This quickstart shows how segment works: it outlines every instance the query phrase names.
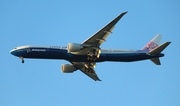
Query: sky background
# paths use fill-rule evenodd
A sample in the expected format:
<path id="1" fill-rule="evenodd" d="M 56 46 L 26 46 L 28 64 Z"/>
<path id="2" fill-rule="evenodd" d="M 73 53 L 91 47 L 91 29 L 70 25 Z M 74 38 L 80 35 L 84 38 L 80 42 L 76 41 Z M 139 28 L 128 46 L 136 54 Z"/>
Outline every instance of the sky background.
<path id="1" fill-rule="evenodd" d="M 0 106 L 73 106 L 111 106 L 180 106 L 180 64 L 179 60 L 180 48 L 180 4 L 179 0 L 163 1 L 165 0 L 138 0 L 134 1 L 128 0 L 97 0 L 99 1 L 71 0 L 0 0 L 0 41 L 1 47 L 0 51 L 1 55 L 0 63 Z M 157 66 L 148 60 L 128 63 L 118 62 L 108 62 L 98 63 L 96 69 L 95 69 L 102 82 L 96 82 L 91 79 L 79 71 L 77 71 L 72 74 L 65 74 L 60 71 L 61 64 L 68 64 L 68 62 L 64 60 L 44 60 L 26 59 L 24 64 L 21 63 L 20 59 L 10 54 L 9 51 L 15 47 L 25 45 L 56 46 L 66 46 L 68 42 L 81 43 L 108 23 L 118 15 L 125 11 L 129 11 L 117 24 L 112 34 L 108 37 L 107 42 L 103 43 L 102 48 L 138 49 L 140 49 L 157 34 L 162 34 L 163 36 L 161 42 L 169 41 L 173 42 L 162 52 L 165 53 L 165 57 L 161 58 L 162 66 Z"/>

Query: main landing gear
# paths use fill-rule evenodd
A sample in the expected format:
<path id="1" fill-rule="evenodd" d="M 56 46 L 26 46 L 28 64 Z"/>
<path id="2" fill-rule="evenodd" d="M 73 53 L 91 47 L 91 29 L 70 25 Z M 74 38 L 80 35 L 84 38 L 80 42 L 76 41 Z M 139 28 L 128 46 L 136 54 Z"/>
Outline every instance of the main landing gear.
<path id="1" fill-rule="evenodd" d="M 87 68 L 91 68 L 92 69 L 96 67 L 96 63 L 94 62 L 86 62 L 85 67 Z"/>
<path id="2" fill-rule="evenodd" d="M 97 57 L 98 59 L 101 51 L 100 49 L 93 49 L 93 50 L 88 52 L 87 55 L 87 60 L 96 61 Z"/>
<path id="3" fill-rule="evenodd" d="M 96 65 L 96 63 L 95 63 L 98 58 L 99 58 L 101 50 L 99 48 L 97 49 L 93 49 L 93 50 L 88 52 L 87 55 L 87 60 L 90 62 L 86 62 L 85 66 L 86 68 L 86 72 L 94 73 L 94 69 Z"/>
<path id="4" fill-rule="evenodd" d="M 20 57 L 22 63 L 24 63 L 24 58 L 22 57 Z"/>
<path id="5" fill-rule="evenodd" d="M 94 68 L 85 68 L 85 72 L 91 73 L 95 73 L 93 69 Z"/>

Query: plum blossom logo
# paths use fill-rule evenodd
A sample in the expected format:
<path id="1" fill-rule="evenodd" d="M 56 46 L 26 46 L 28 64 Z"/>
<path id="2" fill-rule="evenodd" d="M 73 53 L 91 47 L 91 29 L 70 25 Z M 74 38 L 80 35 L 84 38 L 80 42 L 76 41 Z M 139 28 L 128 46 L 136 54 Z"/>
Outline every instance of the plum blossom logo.
<path id="1" fill-rule="evenodd" d="M 151 50 L 155 48 L 159 46 L 153 42 L 149 42 L 146 46 L 147 49 L 150 50 Z"/>

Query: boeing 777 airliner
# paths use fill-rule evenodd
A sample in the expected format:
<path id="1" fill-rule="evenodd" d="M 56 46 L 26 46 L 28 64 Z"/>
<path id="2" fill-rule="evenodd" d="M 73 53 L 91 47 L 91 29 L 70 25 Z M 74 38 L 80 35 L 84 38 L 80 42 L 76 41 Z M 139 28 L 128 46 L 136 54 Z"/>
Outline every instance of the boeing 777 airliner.
<path id="1" fill-rule="evenodd" d="M 10 51 L 11 54 L 20 58 L 23 64 L 24 62 L 24 58 L 43 59 L 63 59 L 68 61 L 72 64 L 64 64 L 61 66 L 62 70 L 62 72 L 67 73 L 71 73 L 77 70 L 79 70 L 91 78 L 96 81 L 101 81 L 96 74 L 94 69 L 96 65 L 96 62 L 114 61 L 119 62 L 128 62 L 144 60 L 149 59 L 157 65 L 161 65 L 159 58 L 164 56 L 163 52 L 162 54 L 161 52 L 172 42 L 166 42 L 161 45 L 159 45 L 161 37 L 161 35 L 157 35 L 146 45 L 140 50 L 129 50 L 109 49 L 101 49 L 100 46 L 112 32 L 113 29 L 115 25 L 127 12 L 123 12 L 125 13 L 122 13 L 104 27 L 97 32 L 89 38 L 83 42 L 78 44 L 79 43 L 69 43 L 68 42 L 67 47 L 59 46 L 20 46 L 15 48 Z"/>

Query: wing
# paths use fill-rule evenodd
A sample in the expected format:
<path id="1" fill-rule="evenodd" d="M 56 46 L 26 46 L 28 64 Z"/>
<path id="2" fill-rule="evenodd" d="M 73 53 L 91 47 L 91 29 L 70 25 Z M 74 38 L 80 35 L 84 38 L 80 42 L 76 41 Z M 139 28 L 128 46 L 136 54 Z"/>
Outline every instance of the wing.
<path id="1" fill-rule="evenodd" d="M 74 66 L 75 67 L 85 74 L 91 78 L 96 81 L 101 81 L 98 77 L 94 69 L 95 68 L 89 68 L 91 67 L 84 62 L 71 62 Z M 91 64 L 90 62 L 89 64 Z"/>
<path id="2" fill-rule="evenodd" d="M 79 69 L 79 70 L 91 78 L 96 81 L 101 81 L 98 77 L 94 70 L 95 69 L 87 69 L 84 67 L 82 68 Z"/>
<path id="3" fill-rule="evenodd" d="M 111 32 L 112 34 L 112 31 L 115 25 L 127 12 L 123 12 L 125 13 L 122 13 L 108 24 L 96 33 L 82 43 L 82 44 L 94 46 L 92 47 L 99 47 L 106 39 Z"/>
<path id="4" fill-rule="evenodd" d="M 104 42 L 110 33 L 112 33 L 112 31 L 115 25 L 127 12 L 123 12 L 125 13 L 122 13 L 113 20 L 108 24 L 96 33 L 82 43 L 82 45 L 86 48 L 84 48 L 81 50 L 77 52 L 74 52 L 74 54 L 88 55 L 88 53 L 93 53 L 93 56 L 97 57 L 95 59 L 99 58 L 100 50 L 99 46 Z M 71 62 L 74 66 L 75 67 L 85 74 L 91 78 L 96 81 L 101 81 L 98 77 L 96 73 L 95 72 L 94 68 L 96 64 L 94 63 L 96 62 Z M 96 53 L 92 52 L 95 50 Z M 91 58 L 93 57 L 91 56 L 90 56 Z M 95 48 L 97 49 L 94 49 Z"/>

